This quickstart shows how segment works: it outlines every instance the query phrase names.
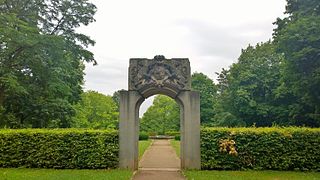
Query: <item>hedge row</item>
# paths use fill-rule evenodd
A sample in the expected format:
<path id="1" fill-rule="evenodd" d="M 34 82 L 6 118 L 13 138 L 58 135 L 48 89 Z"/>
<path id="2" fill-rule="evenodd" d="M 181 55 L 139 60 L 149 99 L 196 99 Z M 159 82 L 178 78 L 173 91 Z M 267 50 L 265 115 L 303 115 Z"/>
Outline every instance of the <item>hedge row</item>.
<path id="1" fill-rule="evenodd" d="M 147 132 L 140 132 L 139 135 L 139 140 L 148 140 L 149 138 L 149 136 Z"/>
<path id="2" fill-rule="evenodd" d="M 21 130 L 0 130 L 0 167 L 6 168 L 11 167 L 45 168 L 84 168 L 88 169 L 95 168 L 114 168 L 118 166 L 118 153 L 119 149 L 118 144 L 118 135 L 117 131 L 107 130 L 86 130 L 68 129 L 64 130 L 26 129 Z"/>
<path id="3" fill-rule="evenodd" d="M 202 169 L 240 170 L 244 169 L 271 170 L 309 170 L 320 171 L 320 129 L 302 128 L 206 128 L 201 130 L 201 163 Z"/>

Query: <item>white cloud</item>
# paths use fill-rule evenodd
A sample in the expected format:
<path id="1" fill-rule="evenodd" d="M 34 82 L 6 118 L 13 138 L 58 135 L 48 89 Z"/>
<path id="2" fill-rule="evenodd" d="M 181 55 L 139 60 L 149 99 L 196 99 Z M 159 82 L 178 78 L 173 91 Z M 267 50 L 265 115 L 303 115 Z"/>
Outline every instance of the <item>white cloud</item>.
<path id="1" fill-rule="evenodd" d="M 115 91 L 121 89 L 127 89 L 127 73 L 129 62 L 129 58 L 138 57 L 142 57 L 151 58 L 155 55 L 160 54 L 164 55 L 168 58 L 181 57 L 190 59 L 192 71 L 202 72 L 215 79 L 215 72 L 219 72 L 223 67 L 226 68 L 236 61 L 242 49 L 249 44 L 254 44 L 265 41 L 271 38 L 273 26 L 272 24 L 278 17 L 282 17 L 285 9 L 285 0 L 243 0 L 239 1 L 231 0 L 163 0 L 159 1 L 145 0 L 125 0 L 113 1 L 91 0 L 97 6 L 98 11 L 95 17 L 97 21 L 86 27 L 81 27 L 79 31 L 90 36 L 96 41 L 96 45 L 89 49 L 94 53 L 99 65 L 97 66 L 87 65 L 86 70 L 85 85 L 85 89 L 95 90 L 105 94 L 111 94 Z M 143 105 L 140 110 L 144 112 L 147 106 Z"/>

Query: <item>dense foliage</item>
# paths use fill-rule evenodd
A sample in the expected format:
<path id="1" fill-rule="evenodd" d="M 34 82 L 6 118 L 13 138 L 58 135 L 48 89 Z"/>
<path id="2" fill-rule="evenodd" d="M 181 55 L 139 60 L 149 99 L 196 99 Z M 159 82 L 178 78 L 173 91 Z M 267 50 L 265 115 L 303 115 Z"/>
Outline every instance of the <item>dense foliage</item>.
<path id="1" fill-rule="evenodd" d="M 120 104 L 120 92 L 123 91 L 124 91 L 124 89 L 120 89 L 122 90 L 115 91 L 112 96 L 113 101 L 116 103 L 117 109 L 119 112 Z"/>
<path id="2" fill-rule="evenodd" d="M 149 138 L 149 134 L 146 132 L 140 132 L 139 135 L 139 140 L 148 140 Z"/>
<path id="3" fill-rule="evenodd" d="M 201 125 L 208 125 L 212 124 L 212 120 L 214 116 L 214 112 L 213 107 L 215 99 L 215 96 L 217 92 L 217 89 L 212 79 L 211 79 L 206 75 L 202 73 L 193 73 L 191 79 L 192 89 L 200 92 L 200 113 Z"/>
<path id="4" fill-rule="evenodd" d="M 162 95 L 157 95 L 154 99 L 152 107 L 151 105 L 144 114 L 140 121 L 140 131 L 149 132 L 150 132 L 163 135 L 167 132 L 170 131 L 179 131 L 180 123 L 180 119 L 179 106 L 174 100 L 169 97 Z"/>
<path id="5" fill-rule="evenodd" d="M 319 89 L 320 85 L 320 1 L 316 0 L 287 0 L 286 12 L 287 16 L 276 21 L 277 28 L 274 30 L 273 41 L 258 44 L 255 46 L 249 46 L 243 50 L 237 62 L 231 65 L 229 69 L 223 69 L 221 73 L 218 73 L 218 93 L 217 100 L 213 108 L 215 112 L 214 120 L 214 126 L 271 126 L 272 124 L 320 127 L 320 93 Z"/>
<path id="6" fill-rule="evenodd" d="M 285 58 L 281 83 L 282 96 L 287 97 L 291 97 L 291 101 L 288 102 L 290 112 L 290 118 L 294 120 L 296 125 L 320 126 L 320 93 L 319 89 L 320 85 L 320 0 L 287 0 L 288 4 L 286 8 L 286 13 L 288 17 L 282 19 L 278 19 L 276 23 L 278 26 L 274 33 L 275 44 L 277 45 L 277 51 L 284 54 Z"/>
<path id="7" fill-rule="evenodd" d="M 96 13 L 96 6 L 86 0 L 70 0 L 66 1 L 54 0 L 0 0 L 0 108 L 0 127 L 18 128 L 25 127 L 70 127 L 70 120 L 74 112 L 72 104 L 78 101 L 82 92 L 83 74 L 84 67 L 83 62 L 95 62 L 92 52 L 85 49 L 90 45 L 94 45 L 94 41 L 87 36 L 76 32 L 75 29 L 81 25 L 87 25 L 94 21 L 93 15 Z"/>
<path id="8" fill-rule="evenodd" d="M 54 0 L 0 0 L 0 128 L 19 128 L 32 127 L 36 128 L 51 127 L 68 127 L 117 128 L 119 105 L 119 91 L 115 92 L 112 97 L 113 101 L 108 97 L 93 92 L 82 94 L 84 62 L 91 62 L 96 63 L 92 53 L 86 49 L 89 45 L 94 45 L 94 41 L 87 36 L 76 32 L 77 27 L 93 22 L 96 7 L 87 0 L 70 0 L 66 1 Z M 243 49 L 241 54 L 236 63 L 218 73 L 218 83 L 216 84 L 206 75 L 202 73 L 193 73 L 192 78 L 192 88 L 200 93 L 201 126 L 271 126 L 275 124 L 283 126 L 301 126 L 320 127 L 320 0 L 287 0 L 286 15 L 283 19 L 278 18 L 275 23 L 277 27 L 274 31 L 272 40 Z M 168 131 L 179 131 L 179 106 L 169 98 L 158 96 L 141 120 L 141 127 L 142 131 L 164 134 Z"/>
<path id="9" fill-rule="evenodd" d="M 215 105 L 216 116 L 214 118 L 216 125 L 225 126 L 237 126 L 246 125 L 269 126 L 275 123 L 285 125 L 290 123 L 282 120 L 288 120 L 286 106 L 282 106 L 281 100 L 277 95 L 277 89 L 280 84 L 279 80 L 280 76 L 280 66 L 283 61 L 283 56 L 275 52 L 275 44 L 268 42 L 254 46 L 256 47 L 250 46 L 243 50 L 238 62 L 232 65 L 228 71 L 223 71 L 219 76 L 218 93 L 219 91 L 218 99 Z"/>
<path id="10" fill-rule="evenodd" d="M 74 106 L 76 114 L 72 119 L 72 123 L 71 126 L 75 128 L 91 128 L 95 129 L 108 128 L 112 128 L 114 129 L 118 127 L 118 121 L 119 115 L 118 108 L 116 104 L 111 96 L 107 96 L 97 92 L 91 91 L 87 91 L 89 92 L 84 92 L 81 96 L 81 101 Z"/>
<path id="11" fill-rule="evenodd" d="M 320 171 L 320 129 L 302 128 L 206 128 L 201 130 L 201 169 L 226 169 L 239 170 L 244 169 L 271 170 L 313 170 Z"/>
<path id="12" fill-rule="evenodd" d="M 75 129 L 61 130 L 23 129 L 25 130 L 0 130 L 0 167 L 4 168 L 13 167 L 44 168 L 79 168 L 83 169 L 114 168 L 118 166 L 118 153 L 119 149 L 118 144 L 118 135 L 117 131 L 109 130 L 77 130 Z"/>

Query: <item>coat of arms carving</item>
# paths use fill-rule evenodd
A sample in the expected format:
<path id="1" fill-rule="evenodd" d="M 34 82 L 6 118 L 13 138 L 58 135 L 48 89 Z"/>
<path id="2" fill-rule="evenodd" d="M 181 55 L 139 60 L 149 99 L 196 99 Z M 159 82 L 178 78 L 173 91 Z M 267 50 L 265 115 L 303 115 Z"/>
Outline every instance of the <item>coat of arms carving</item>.
<path id="1" fill-rule="evenodd" d="M 190 67 L 188 59 L 165 59 L 164 56 L 155 56 L 154 59 L 130 59 L 129 76 L 129 89 L 133 90 L 137 90 L 149 87 L 158 88 L 168 87 L 177 89 L 182 90 L 190 90 L 190 76 Z"/>

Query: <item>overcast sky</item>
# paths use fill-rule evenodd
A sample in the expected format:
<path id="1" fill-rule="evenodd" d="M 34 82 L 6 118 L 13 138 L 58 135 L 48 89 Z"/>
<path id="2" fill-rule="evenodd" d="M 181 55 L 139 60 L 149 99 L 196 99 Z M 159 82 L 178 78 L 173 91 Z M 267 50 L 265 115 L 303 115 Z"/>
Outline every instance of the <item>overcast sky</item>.
<path id="1" fill-rule="evenodd" d="M 80 31 L 89 36 L 96 41 L 96 46 L 88 48 L 95 54 L 98 65 L 87 64 L 85 72 L 85 90 L 94 90 L 107 95 L 112 95 L 114 91 L 128 88 L 128 74 L 129 58 L 152 58 L 156 55 L 163 55 L 167 58 L 189 58 L 192 72 L 202 72 L 214 80 L 216 79 L 215 72 L 220 72 L 222 68 L 228 68 L 240 55 L 241 49 L 246 48 L 249 44 L 254 45 L 260 42 L 264 42 L 268 40 L 272 37 L 273 23 L 277 17 L 282 17 L 285 9 L 286 0 L 189 0 L 91 0 L 97 7 L 97 12 L 95 16 L 96 22 L 86 27 L 81 27 Z M 150 100 L 144 102 L 141 108 L 141 112 L 144 112 L 151 102 Z"/>

